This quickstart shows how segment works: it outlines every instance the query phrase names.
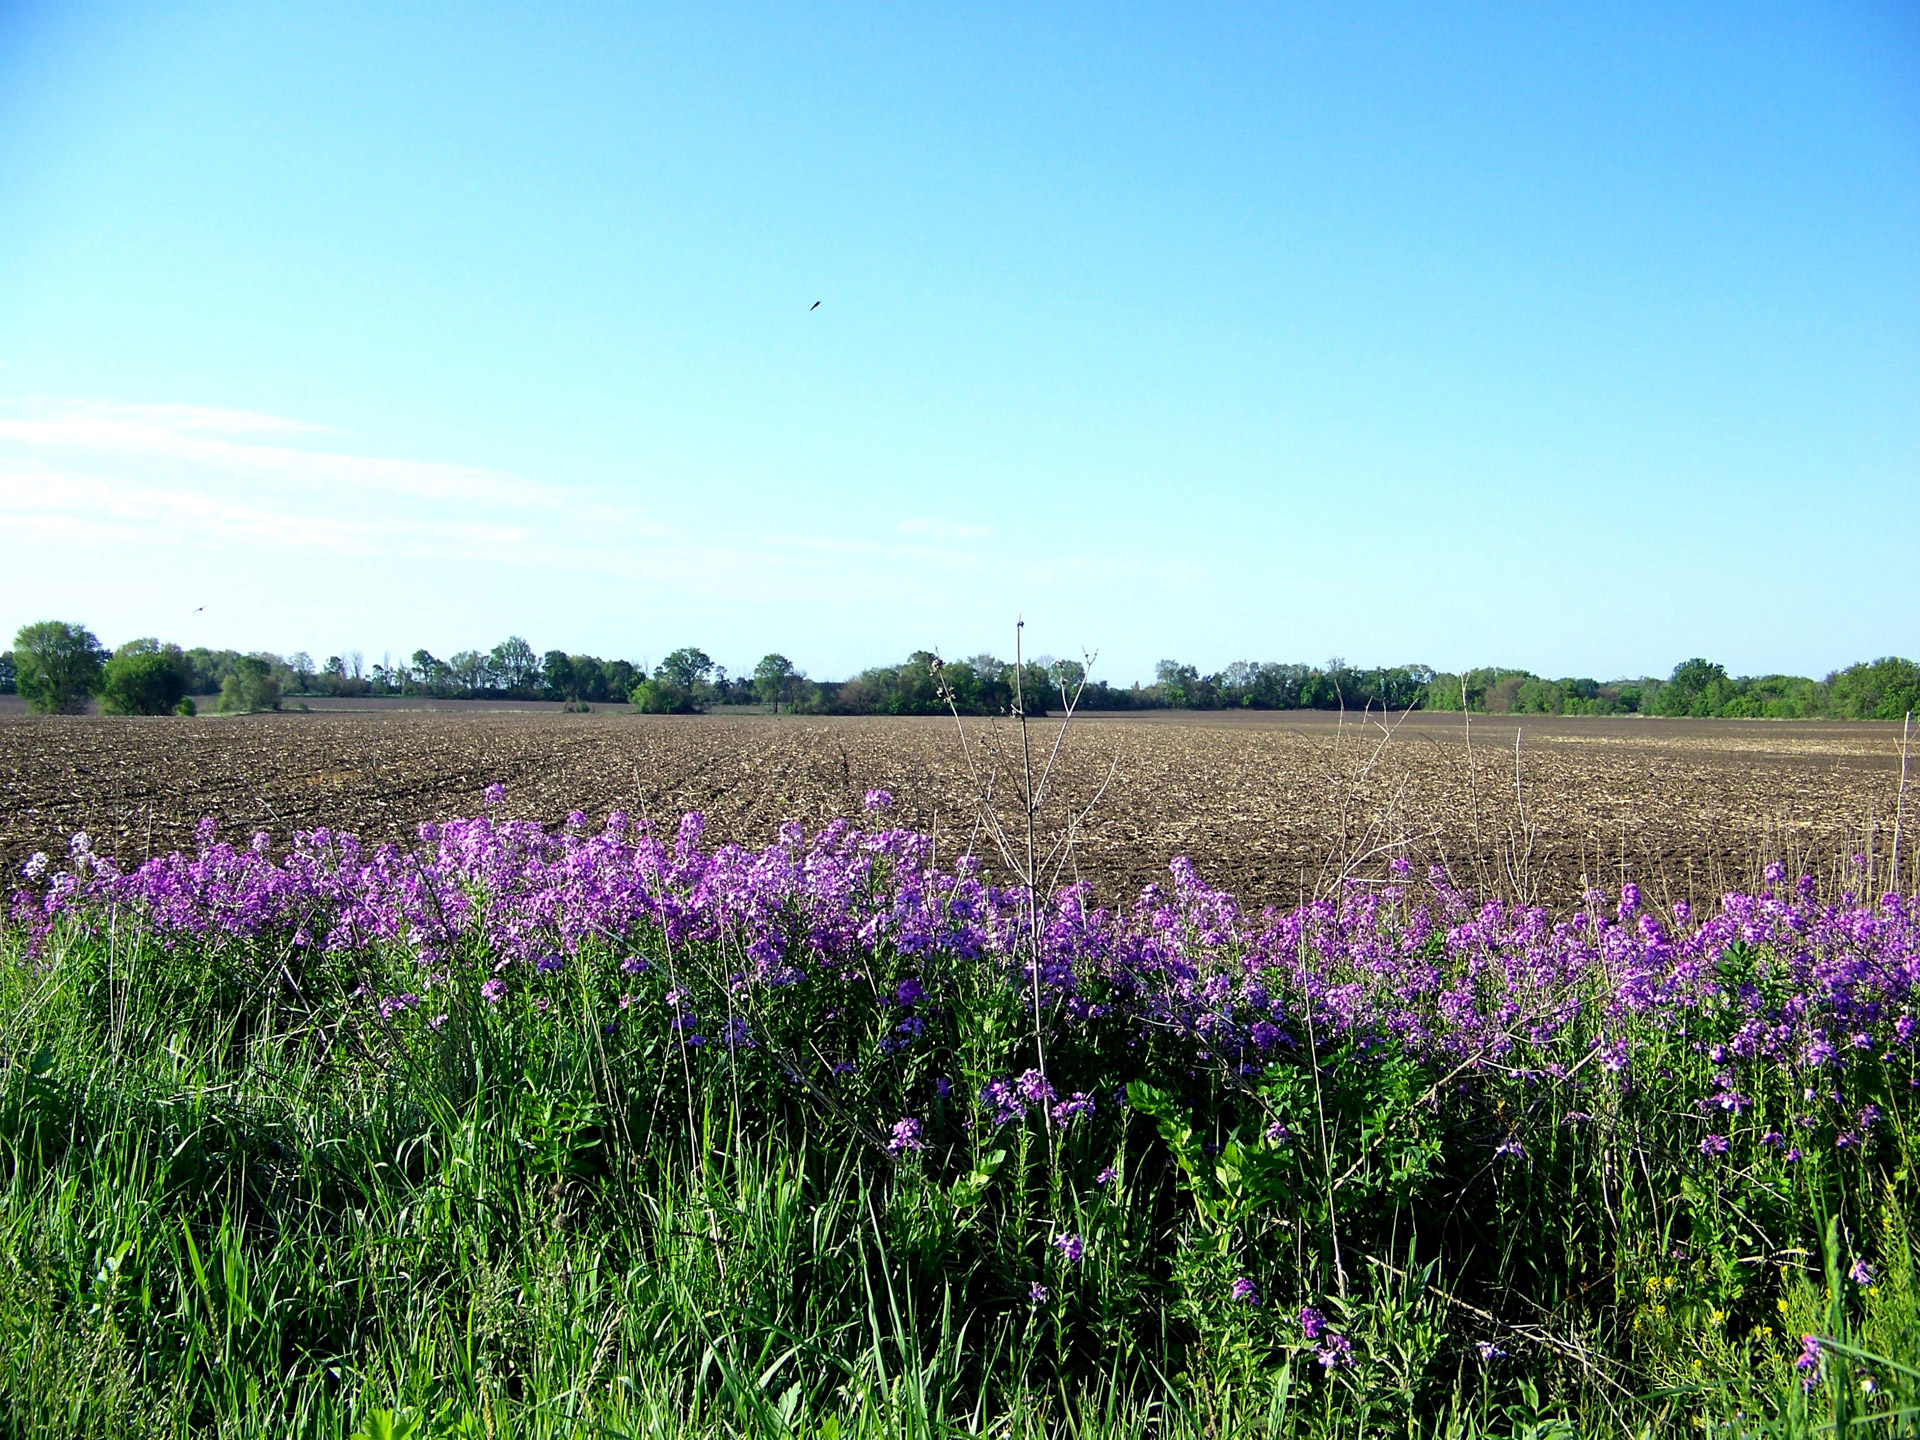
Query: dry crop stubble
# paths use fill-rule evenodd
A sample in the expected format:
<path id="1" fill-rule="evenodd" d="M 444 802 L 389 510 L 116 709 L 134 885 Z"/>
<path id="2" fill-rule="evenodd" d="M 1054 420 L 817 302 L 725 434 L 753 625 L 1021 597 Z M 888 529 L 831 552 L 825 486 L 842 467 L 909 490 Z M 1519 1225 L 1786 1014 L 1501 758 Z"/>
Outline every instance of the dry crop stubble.
<path id="1" fill-rule="evenodd" d="M 1461 879 L 1555 903 L 1575 898 L 1585 884 L 1635 879 L 1657 897 L 1700 899 L 1752 878 L 1769 857 L 1832 871 L 1855 851 L 1886 858 L 1899 782 L 1899 726 L 1473 717 L 1470 768 L 1461 716 L 1184 713 L 1077 717 L 1064 743 L 1039 820 L 1047 844 L 1068 815 L 1101 798 L 1078 831 L 1065 878 L 1086 878 L 1104 900 L 1130 895 L 1183 853 L 1249 904 L 1290 903 L 1351 873 L 1369 878 L 1394 854 L 1448 864 Z M 576 807 L 597 821 L 614 808 L 661 820 L 698 808 L 715 838 L 762 844 L 789 818 L 814 826 L 858 812 L 865 789 L 891 790 L 897 819 L 991 858 L 991 844 L 973 833 L 978 795 L 951 718 L 689 716 L 385 710 L 190 720 L 0 716 L 0 857 L 10 869 L 82 828 L 123 859 L 191 845 L 193 824 L 211 814 L 235 837 L 260 827 L 282 841 L 292 829 L 325 824 L 383 840 L 407 835 L 419 821 L 476 812 L 480 787 L 503 780 L 510 814 L 555 823 Z M 1018 759 L 1018 739 L 1010 720 L 967 720 L 970 742 Z"/>

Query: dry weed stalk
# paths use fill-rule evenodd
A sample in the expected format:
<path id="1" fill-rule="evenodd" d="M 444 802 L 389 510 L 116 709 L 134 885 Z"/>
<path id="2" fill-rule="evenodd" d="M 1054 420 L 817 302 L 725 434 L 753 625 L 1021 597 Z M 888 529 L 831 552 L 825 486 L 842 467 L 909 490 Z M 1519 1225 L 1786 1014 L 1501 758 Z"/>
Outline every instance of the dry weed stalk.
<path id="1" fill-rule="evenodd" d="M 945 664 L 936 656 L 932 666 L 940 694 L 953 718 L 968 766 L 975 812 L 973 839 L 985 832 L 1023 892 L 1022 919 L 1030 975 L 1036 1060 L 1043 1083 L 1047 1076 L 1040 984 L 1040 909 L 1043 895 L 1051 892 L 1072 855 L 1079 828 L 1103 797 L 1118 767 L 1118 756 L 1092 800 L 1077 810 L 1069 804 L 1063 827 L 1043 856 L 1041 850 L 1040 816 L 1061 751 L 1098 653 L 1084 653 L 1081 673 L 1070 693 L 1064 679 L 1056 676 L 1064 714 L 1037 777 L 1024 688 L 1024 617 L 1016 617 L 1013 720 L 1018 728 L 1019 764 L 1017 801 L 1020 815 L 1018 828 L 1010 834 L 996 801 L 1004 758 L 1003 751 L 982 734 L 978 749 L 992 760 L 983 776 L 952 688 L 941 679 Z M 972 838 L 965 853 L 972 853 Z"/>
<path id="2" fill-rule="evenodd" d="M 1897 793 L 1890 861 L 1890 889 L 1897 894 L 1901 888 L 1899 857 L 1901 845 L 1904 796 L 1907 785 L 1912 712 L 1908 711 L 1905 717 L 1902 735 L 1900 780 Z M 1916 876 L 1916 888 L 1920 888 L 1920 876 Z"/>

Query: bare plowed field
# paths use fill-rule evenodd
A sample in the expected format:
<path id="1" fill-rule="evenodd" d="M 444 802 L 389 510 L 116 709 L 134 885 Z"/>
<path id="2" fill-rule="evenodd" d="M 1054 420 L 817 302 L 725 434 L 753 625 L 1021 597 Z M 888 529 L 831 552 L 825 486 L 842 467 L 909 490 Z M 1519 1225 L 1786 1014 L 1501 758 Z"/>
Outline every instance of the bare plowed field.
<path id="1" fill-rule="evenodd" d="M 1479 718 L 1416 714 L 1393 731 L 1372 720 L 1293 714 L 1100 716 L 1076 722 L 1066 737 L 1038 818 L 1043 852 L 1082 809 L 1067 867 L 1111 898 L 1165 876 L 1168 859 L 1183 854 L 1250 902 L 1290 902 L 1341 873 L 1379 874 L 1390 854 L 1448 863 L 1461 879 L 1562 901 L 1590 883 L 1635 879 L 1660 895 L 1710 896 L 1776 856 L 1829 871 L 1849 854 L 1871 851 L 1884 876 L 1900 774 L 1899 727 L 1865 724 Z M 939 831 L 943 851 L 973 836 L 988 780 L 1005 824 L 1018 828 L 1019 732 L 1006 722 L 968 722 L 965 748 L 950 720 L 437 711 L 306 713 L 202 720 L 0 717 L 0 855 L 11 874 L 33 849 L 54 850 L 79 829 L 124 860 L 190 844 L 194 822 L 213 815 L 230 837 L 326 824 L 382 839 L 406 836 L 420 820 L 475 813 L 484 784 L 505 782 L 508 814 L 555 823 L 576 807 L 598 820 L 616 807 L 661 820 L 698 808 L 716 838 L 762 843 L 788 818 L 812 824 L 857 811 L 869 786 L 891 790 L 900 822 Z M 1058 725 L 1037 724 L 1029 736 L 1041 768 Z M 1901 870 L 1915 850 L 1908 825 Z"/>

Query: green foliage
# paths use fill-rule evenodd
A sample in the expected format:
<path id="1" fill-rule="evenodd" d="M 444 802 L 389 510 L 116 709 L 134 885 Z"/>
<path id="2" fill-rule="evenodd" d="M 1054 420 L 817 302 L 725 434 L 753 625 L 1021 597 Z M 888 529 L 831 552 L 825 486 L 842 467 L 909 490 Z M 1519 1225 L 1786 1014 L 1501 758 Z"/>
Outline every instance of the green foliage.
<path id="1" fill-rule="evenodd" d="M 492 684 L 499 689 L 511 694 L 529 694 L 537 691 L 540 681 L 540 662 L 529 644 L 523 637 L 511 636 L 493 648 L 488 661 L 488 675 Z"/>
<path id="2" fill-rule="evenodd" d="M 1433 673 L 1428 667 L 1418 665 L 1364 669 L 1352 667 L 1336 656 L 1323 667 L 1240 661 L 1214 674 L 1204 674 L 1195 666 L 1170 659 L 1157 662 L 1155 683 L 1120 704 L 1104 687 L 1091 687 L 1082 702 L 1089 709 L 1164 705 L 1172 708 L 1329 709 L 1405 709 L 1421 705 Z"/>
<path id="3" fill-rule="evenodd" d="M 16 694 L 17 684 L 17 672 L 13 652 L 0 652 L 0 694 Z"/>
<path id="4" fill-rule="evenodd" d="M 184 651 L 185 661 L 192 671 L 187 693 L 195 695 L 219 695 L 228 680 L 245 668 L 251 671 L 253 663 L 264 664 L 283 693 L 299 689 L 300 681 L 292 667 L 278 656 L 267 652 L 246 656 L 231 650 L 211 650 L 201 646 Z"/>
<path id="5" fill-rule="evenodd" d="M 100 685 L 101 707 L 106 713 L 124 715 L 164 715 L 176 713 L 185 699 L 193 677 L 193 664 L 177 645 L 164 645 L 149 637 L 122 644 L 103 668 Z"/>
<path id="6" fill-rule="evenodd" d="M 551 651 L 544 656 L 540 667 L 543 698 L 580 703 L 617 703 L 625 700 L 643 677 L 636 667 L 624 660 L 606 661 L 591 655 Z"/>
<path id="7" fill-rule="evenodd" d="M 670 653 L 656 670 L 656 677 L 661 678 L 690 693 L 696 686 L 710 679 L 714 669 L 714 662 L 705 652 L 695 647 L 682 647 Z"/>
<path id="8" fill-rule="evenodd" d="M 253 667 L 263 661 L 281 694 L 544 698 L 579 705 L 627 702 L 658 713 L 697 711 L 716 705 L 757 703 L 794 712 L 915 715 L 1012 713 L 1018 693 L 1036 717 L 1075 698 L 1079 709 L 1422 709 L 1517 715 L 1648 715 L 1711 718 L 1828 718 L 1897 720 L 1920 705 L 1920 665 L 1895 656 L 1847 667 L 1821 680 L 1789 675 L 1733 676 L 1719 663 L 1700 658 L 1683 661 L 1668 678 L 1547 677 L 1495 666 L 1455 674 L 1416 664 L 1358 669 L 1335 657 L 1323 666 L 1237 661 L 1214 673 L 1172 658 L 1158 662 L 1154 683 L 1123 688 L 1088 676 L 1082 663 L 1039 657 L 1021 671 L 990 653 L 944 663 L 933 651 L 917 650 L 899 665 L 870 667 L 844 682 L 810 681 L 784 654 L 768 654 L 750 674 L 734 679 L 698 646 L 679 647 L 649 675 L 629 662 L 553 650 L 540 657 L 516 635 L 485 651 L 463 650 L 446 661 L 421 648 L 402 664 L 374 666 L 370 679 L 362 675 L 360 657 L 332 656 L 318 669 L 306 654 L 244 656 L 230 650 L 161 648 L 181 658 L 187 694 L 264 695 Z M 84 656 L 60 661 L 64 687 L 41 687 L 35 660 L 0 655 L 0 694 L 17 669 L 20 689 L 42 708 L 80 709 L 97 686 L 104 653 L 85 630 L 48 621 L 29 630 L 47 639 L 86 636 L 96 663 L 90 680 Z M 120 707 L 129 682 L 122 681 L 109 706 Z M 234 697 L 222 707 L 255 708 Z"/>
<path id="9" fill-rule="evenodd" d="M 1476 713 L 1600 715 L 1641 713 L 1670 717 L 1795 719 L 1824 718 L 1898 720 L 1920 703 L 1920 668 L 1905 659 L 1890 658 L 1846 668 L 1822 681 L 1793 675 L 1731 676 L 1723 665 L 1702 658 L 1683 661 L 1666 680 L 1650 677 L 1601 683 L 1585 677 L 1548 680 L 1525 671 L 1489 669 L 1435 675 L 1425 687 L 1422 708 L 1457 712 L 1464 707 Z"/>
<path id="10" fill-rule="evenodd" d="M 1203 682 L 1197 667 L 1169 659 L 1163 659 L 1156 663 L 1155 683 L 1165 703 L 1172 708 L 1214 708 L 1217 704 L 1217 693 L 1214 687 Z"/>
<path id="11" fill-rule="evenodd" d="M 640 712 L 653 714 L 670 714 L 691 713 L 695 707 L 692 691 L 663 676 L 640 681 L 630 692 L 629 701 Z"/>
<path id="12" fill-rule="evenodd" d="M 1054 678 L 1040 661 L 1029 661 L 1017 678 L 1013 664 L 984 653 L 963 660 L 945 661 L 931 651 L 919 650 L 898 666 L 871 668 L 836 686 L 826 687 L 825 707 L 838 714 L 944 715 L 952 708 L 966 715 L 1007 714 L 1016 707 L 1016 679 L 1028 715 L 1044 715 L 1059 698 Z"/>
<path id="13" fill-rule="evenodd" d="M 1703 659 L 1691 659 L 1679 664 L 1668 681 L 1652 699 L 1651 713 L 1668 716 L 1712 716 L 1721 713 L 1727 704 L 1738 695 L 1737 687 L 1723 666 Z"/>
<path id="14" fill-rule="evenodd" d="M 762 658 L 755 668 L 752 678 L 754 696 L 761 703 L 774 707 L 776 714 L 781 703 L 793 706 L 798 683 L 804 678 L 788 658 L 778 653 L 770 653 Z"/>
<path id="15" fill-rule="evenodd" d="M 22 627 L 15 636 L 13 652 L 17 690 L 38 713 L 79 713 L 97 688 L 106 652 L 94 635 L 83 626 L 61 621 L 42 621 Z"/>
<path id="16" fill-rule="evenodd" d="M 280 709 L 282 686 L 270 656 L 239 656 L 221 686 L 218 708 L 223 713 L 267 711 Z"/>
<path id="17" fill-rule="evenodd" d="M 1920 1397 L 1920 1332 L 1906 1114 L 1891 1115 L 1877 1149 L 1763 1161 L 1735 1176 L 1701 1162 L 1695 1107 L 1715 1069 L 1695 1041 L 1650 1024 L 1631 1035 L 1635 1083 L 1604 1111 L 1517 1049 L 1501 1066 L 1435 1070 L 1379 1046 L 1340 1045 L 1247 1075 L 1138 1050 L 1056 1057 L 1129 1082 L 1097 1126 L 968 1124 L 964 1096 L 1030 1062 L 1030 1036 L 997 987 L 958 988 L 942 1068 L 912 1075 L 919 1095 L 952 1077 L 940 1146 L 893 1158 L 855 1125 L 867 1072 L 820 1096 L 788 1079 L 797 1035 L 850 1054 L 885 1037 L 842 1034 L 827 1010 L 751 1018 L 759 1047 L 680 1049 L 664 1022 L 668 986 L 724 997 L 737 954 L 651 948 L 644 973 L 623 972 L 624 947 L 589 948 L 542 993 L 491 1005 L 455 984 L 388 1018 L 349 996 L 420 986 L 418 958 L 403 947 L 334 954 L 267 943 L 166 949 L 102 934 L 0 966 L 0 1436 L 1151 1435 L 1894 1435 Z M 1312 1304 L 1352 1343 L 1352 1364 L 1324 1365 L 1296 1317 Z M 1911 1058 L 1861 1075 L 1889 1106 L 1911 1092 Z M 1755 1128 L 1799 1107 L 1798 1081 L 1743 1118 Z M 1525 1118 L 1531 1153 L 1500 1155 L 1492 1145 Z M 1761 956 L 1728 954 L 1728 983 L 1753 983 Z M 1804 1334 L 1820 1339 L 1820 1366 L 1796 1371 Z M 1052 1242 L 1069 1231 L 1086 1243 L 1076 1264 Z M 1264 1303 L 1234 1299 L 1244 1278 Z"/>
<path id="18" fill-rule="evenodd" d="M 1828 701 L 1832 713 L 1842 718 L 1898 720 L 1910 713 L 1920 713 L 1920 664 L 1896 657 L 1886 657 L 1870 663 L 1856 664 L 1829 676 L 1827 681 Z"/>

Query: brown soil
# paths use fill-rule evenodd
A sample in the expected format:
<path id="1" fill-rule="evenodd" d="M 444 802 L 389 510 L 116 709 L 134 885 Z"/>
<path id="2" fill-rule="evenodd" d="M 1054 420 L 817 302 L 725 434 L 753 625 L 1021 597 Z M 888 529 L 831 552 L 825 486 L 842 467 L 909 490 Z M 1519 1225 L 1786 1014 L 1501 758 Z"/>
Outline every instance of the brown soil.
<path id="1" fill-rule="evenodd" d="M 1861 724 L 1473 717 L 1415 714 L 1400 724 L 1311 713 L 1162 713 L 1077 720 L 1067 735 L 1037 819 L 1043 855 L 1073 812 L 1091 805 L 1064 865 L 1111 899 L 1164 876 L 1171 856 L 1190 855 L 1206 877 L 1254 903 L 1290 902 L 1350 870 L 1377 876 L 1391 853 L 1449 864 L 1461 880 L 1563 902 L 1588 884 L 1635 879 L 1658 895 L 1704 897 L 1750 880 L 1770 857 L 1832 873 L 1855 851 L 1870 853 L 1884 878 L 1900 771 L 1899 727 Z M 440 711 L 354 711 L 190 720 L 0 717 L 0 860 L 11 874 L 33 849 L 57 850 L 81 828 L 125 861 L 190 844 L 194 822 L 211 814 L 230 838 L 326 824 L 381 839 L 406 836 L 420 820 L 475 813 L 484 784 L 505 782 L 508 813 L 553 823 L 577 807 L 598 820 L 614 807 L 668 821 L 687 808 L 706 812 L 711 838 L 763 843 L 788 818 L 816 825 L 835 814 L 856 814 L 867 787 L 891 789 L 900 822 L 938 830 L 943 845 L 993 846 L 974 832 L 989 778 L 1003 825 L 1019 839 L 1019 731 L 1007 721 L 966 722 L 977 777 L 950 720 L 744 716 L 650 717 L 611 711 Z M 1059 723 L 1036 723 L 1029 735 L 1036 772 L 1043 767 Z M 1906 824 L 1900 867 L 1911 886 L 1914 825 Z"/>

